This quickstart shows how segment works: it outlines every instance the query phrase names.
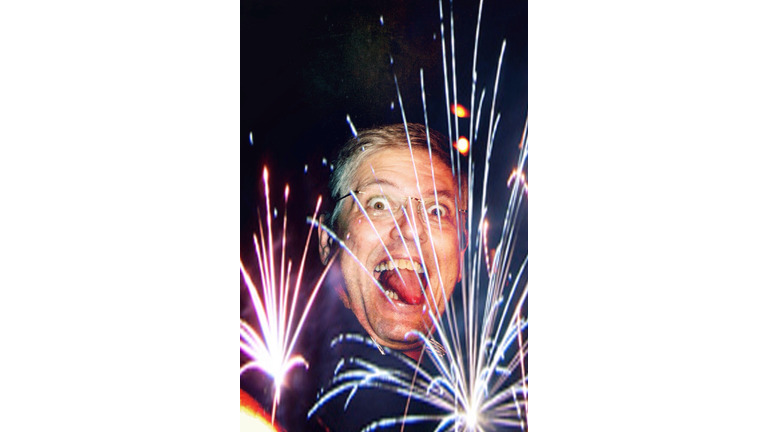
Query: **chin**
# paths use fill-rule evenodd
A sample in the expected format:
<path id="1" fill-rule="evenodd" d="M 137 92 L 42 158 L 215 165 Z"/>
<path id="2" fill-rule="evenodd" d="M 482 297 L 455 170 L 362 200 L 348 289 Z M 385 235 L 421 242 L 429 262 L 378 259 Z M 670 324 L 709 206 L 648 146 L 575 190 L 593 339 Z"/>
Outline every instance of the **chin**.
<path id="1" fill-rule="evenodd" d="M 424 345 L 422 343 L 419 339 L 418 341 L 414 341 L 410 343 L 409 342 L 391 343 L 380 343 L 380 345 L 389 349 L 397 351 L 410 351 L 414 350 L 419 349 Z"/>
<path id="2" fill-rule="evenodd" d="M 381 337 L 381 333 L 378 333 L 375 338 L 376 342 L 382 346 L 391 349 L 401 351 L 406 351 L 416 349 L 422 347 L 422 340 L 419 335 L 414 333 L 417 331 L 427 336 L 431 335 L 431 330 L 420 328 L 411 327 L 410 329 L 399 329 L 395 331 L 385 332 L 385 337 Z"/>

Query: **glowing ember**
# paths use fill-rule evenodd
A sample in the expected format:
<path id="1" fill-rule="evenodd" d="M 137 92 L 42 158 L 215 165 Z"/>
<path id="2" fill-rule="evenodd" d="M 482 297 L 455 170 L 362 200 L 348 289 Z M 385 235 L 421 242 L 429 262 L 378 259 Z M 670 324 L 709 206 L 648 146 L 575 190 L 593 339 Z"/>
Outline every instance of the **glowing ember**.
<path id="1" fill-rule="evenodd" d="M 469 150 L 469 141 L 466 137 L 462 136 L 463 137 L 460 137 L 458 141 L 454 143 L 454 148 L 456 148 L 461 154 L 465 156 L 468 154 Z"/>
<path id="2" fill-rule="evenodd" d="M 509 177 L 507 181 L 507 186 L 509 187 L 511 185 L 512 181 L 516 179 L 522 184 L 523 189 L 527 194 L 528 192 L 528 185 L 525 173 L 521 172 L 519 172 L 515 169 L 516 170 L 513 170 Z"/>
<path id="3" fill-rule="evenodd" d="M 469 116 L 467 109 L 460 104 L 456 103 L 458 104 L 452 104 L 451 107 L 451 112 L 455 115 L 460 118 L 465 118 Z"/>

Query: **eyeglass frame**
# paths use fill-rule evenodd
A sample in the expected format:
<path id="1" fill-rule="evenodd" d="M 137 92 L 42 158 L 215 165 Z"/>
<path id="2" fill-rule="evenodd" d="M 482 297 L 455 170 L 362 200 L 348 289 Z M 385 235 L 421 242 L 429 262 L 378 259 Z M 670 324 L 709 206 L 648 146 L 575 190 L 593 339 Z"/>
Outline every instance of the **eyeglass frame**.
<path id="1" fill-rule="evenodd" d="M 343 199 L 350 196 L 359 194 L 365 195 L 366 192 L 361 190 L 354 190 L 349 193 L 335 200 L 334 203 L 337 203 Z M 416 197 L 408 196 L 403 197 L 409 199 L 410 199 L 418 201 L 421 206 L 424 200 Z M 464 209 L 457 209 L 458 212 L 463 213 L 468 213 L 468 210 Z"/>

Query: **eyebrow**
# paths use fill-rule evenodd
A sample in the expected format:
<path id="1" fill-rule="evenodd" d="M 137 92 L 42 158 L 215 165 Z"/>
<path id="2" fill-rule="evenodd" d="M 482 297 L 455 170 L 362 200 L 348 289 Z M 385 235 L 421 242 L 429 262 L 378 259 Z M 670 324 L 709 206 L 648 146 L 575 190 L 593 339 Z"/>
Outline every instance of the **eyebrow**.
<path id="1" fill-rule="evenodd" d="M 386 185 L 396 189 L 400 188 L 392 182 L 389 181 L 385 179 L 373 179 L 375 180 L 370 180 L 363 184 L 357 187 L 355 190 L 358 191 L 362 190 L 369 187 L 369 186 L 376 185 Z"/>
<path id="2" fill-rule="evenodd" d="M 388 186 L 398 190 L 402 189 L 392 182 L 385 179 L 380 179 L 378 180 L 372 180 L 362 184 L 354 192 L 358 192 L 363 190 L 373 185 Z M 444 190 L 438 190 L 436 194 L 439 198 L 453 199 L 456 195 L 451 191 L 442 189 Z M 435 197 L 435 190 L 428 190 L 420 194 L 424 197 Z"/>

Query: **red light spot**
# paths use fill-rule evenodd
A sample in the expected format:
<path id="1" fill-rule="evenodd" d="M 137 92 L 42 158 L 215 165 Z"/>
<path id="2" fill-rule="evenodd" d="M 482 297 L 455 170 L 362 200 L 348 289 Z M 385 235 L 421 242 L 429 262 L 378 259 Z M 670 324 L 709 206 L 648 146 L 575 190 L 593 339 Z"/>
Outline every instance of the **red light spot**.
<path id="1" fill-rule="evenodd" d="M 278 425 L 271 425 L 270 417 L 253 398 L 241 389 L 240 390 L 240 412 L 241 430 L 275 431 L 282 431 L 283 429 Z"/>
<path id="2" fill-rule="evenodd" d="M 464 107 L 460 104 L 453 104 L 451 107 L 451 112 L 455 115 L 460 118 L 463 118 L 468 117 L 469 114 L 465 107 Z"/>
<path id="3" fill-rule="evenodd" d="M 469 142 L 467 138 L 462 136 L 463 137 L 460 137 L 458 141 L 454 143 L 454 147 L 463 155 L 467 156 L 469 149 Z"/>

